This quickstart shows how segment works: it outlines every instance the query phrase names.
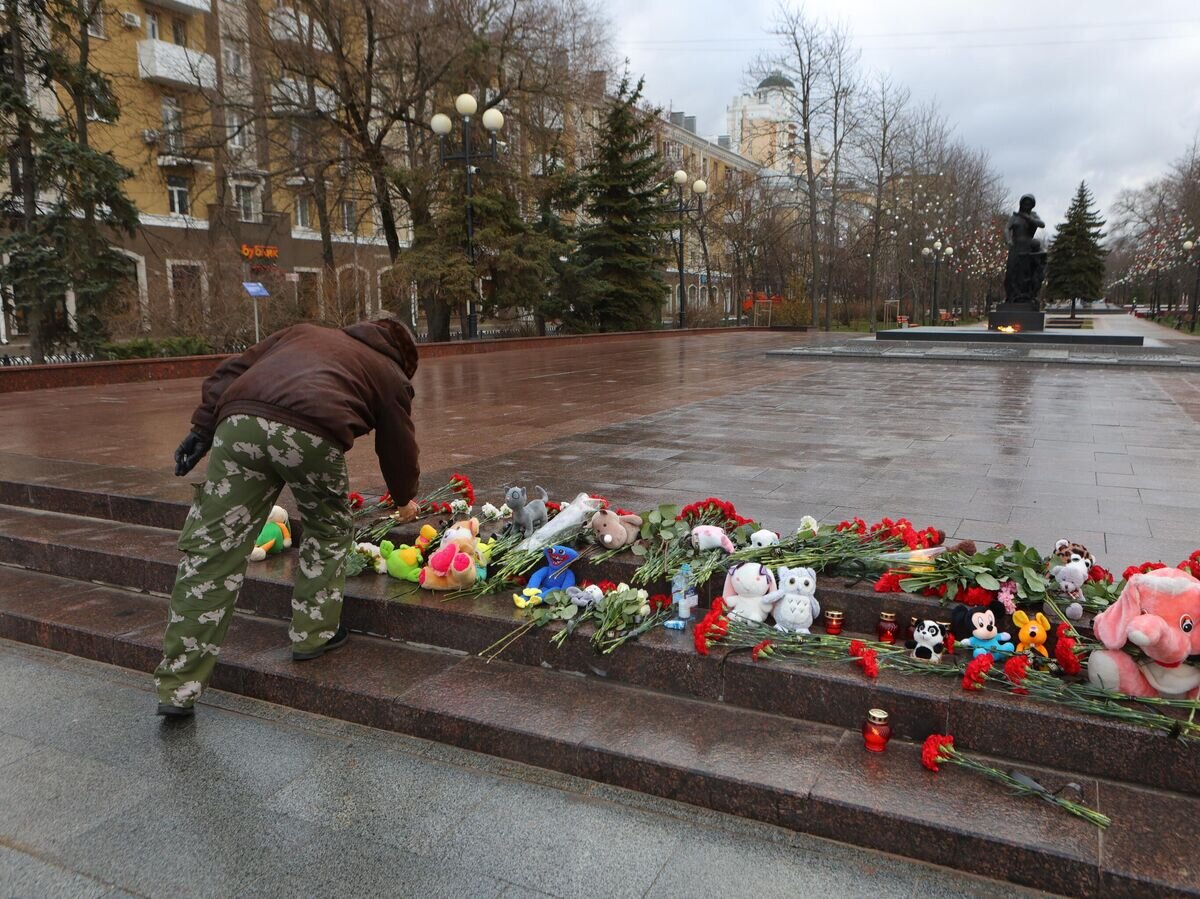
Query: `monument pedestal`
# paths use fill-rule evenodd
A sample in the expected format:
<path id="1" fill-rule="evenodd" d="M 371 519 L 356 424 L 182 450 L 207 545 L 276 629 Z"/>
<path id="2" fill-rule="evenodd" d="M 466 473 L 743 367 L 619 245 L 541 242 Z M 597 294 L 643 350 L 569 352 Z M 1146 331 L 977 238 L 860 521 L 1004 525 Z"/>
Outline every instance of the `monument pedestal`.
<path id="1" fill-rule="evenodd" d="M 1045 330 L 1045 314 L 1039 311 L 1030 303 L 1002 303 L 988 315 L 988 330 L 997 331 L 1003 328 L 1012 328 L 1019 332 L 1040 331 Z"/>

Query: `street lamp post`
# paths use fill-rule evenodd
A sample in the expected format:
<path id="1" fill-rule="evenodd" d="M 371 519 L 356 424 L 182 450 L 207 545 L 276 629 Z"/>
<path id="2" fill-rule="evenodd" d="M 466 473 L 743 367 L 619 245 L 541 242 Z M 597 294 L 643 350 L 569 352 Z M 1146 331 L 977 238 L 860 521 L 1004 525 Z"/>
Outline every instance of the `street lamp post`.
<path id="1" fill-rule="evenodd" d="M 947 261 L 953 254 L 953 247 L 947 245 L 943 247 L 941 240 L 935 240 L 932 247 L 927 246 L 922 249 L 922 256 L 934 266 L 933 284 L 930 319 L 930 324 L 936 326 L 938 322 L 939 311 L 938 304 L 939 272 L 943 259 Z"/>
<path id="2" fill-rule="evenodd" d="M 473 176 L 476 170 L 475 164 L 487 160 L 497 160 L 497 132 L 503 127 L 504 117 L 500 110 L 493 107 L 484 111 L 481 118 L 482 124 L 489 134 L 489 148 L 485 151 L 473 150 L 471 140 L 471 123 L 479 104 L 471 94 L 463 93 L 455 99 L 455 109 L 462 120 L 462 151 L 455 153 L 446 153 L 446 138 L 453 128 L 453 122 L 447 114 L 437 113 L 430 119 L 430 127 L 437 136 L 439 143 L 439 159 L 442 164 L 461 162 L 465 169 L 467 251 L 474 282 L 475 252 L 473 238 Z M 475 300 L 469 300 L 467 321 L 469 340 L 478 337 L 478 314 Z"/>
<path id="3" fill-rule="evenodd" d="M 1189 330 L 1194 333 L 1197 325 L 1197 314 L 1200 307 L 1200 252 L 1194 260 L 1194 266 L 1196 270 L 1196 281 L 1189 300 L 1189 313 L 1190 319 Z M 1182 246 L 1185 252 L 1190 254 L 1196 246 L 1192 240 L 1185 240 Z"/>
<path id="4" fill-rule="evenodd" d="M 672 179 L 677 188 L 678 196 L 679 237 L 678 244 L 679 305 L 678 326 L 682 330 L 686 325 L 686 298 L 684 242 L 685 216 L 694 208 L 685 199 L 685 186 L 688 179 L 688 173 L 681 169 L 674 172 Z M 695 208 L 699 216 L 703 216 L 703 197 L 707 190 L 707 184 L 703 179 L 696 179 L 690 188 L 697 198 Z"/>

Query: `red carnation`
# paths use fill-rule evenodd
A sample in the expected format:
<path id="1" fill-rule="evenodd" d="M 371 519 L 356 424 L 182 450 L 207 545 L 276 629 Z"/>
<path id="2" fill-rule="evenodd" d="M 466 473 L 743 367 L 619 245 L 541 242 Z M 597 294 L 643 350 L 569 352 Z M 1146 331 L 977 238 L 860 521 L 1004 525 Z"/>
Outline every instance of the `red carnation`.
<path id="1" fill-rule="evenodd" d="M 1090 568 L 1088 580 L 1094 582 L 1112 584 L 1114 579 L 1111 573 L 1099 565 L 1094 565 Z"/>
<path id="2" fill-rule="evenodd" d="M 389 491 L 381 497 L 379 501 L 381 505 L 386 506 L 390 506 L 394 504 L 393 499 Z"/>
<path id="3" fill-rule="evenodd" d="M 610 580 L 601 580 L 598 585 L 602 591 L 606 594 L 610 593 L 616 590 L 618 585 L 614 582 Z"/>
<path id="4" fill-rule="evenodd" d="M 922 592 L 925 596 L 929 597 L 944 598 L 947 591 L 947 585 L 943 583 L 935 586 L 926 587 Z"/>
<path id="5" fill-rule="evenodd" d="M 925 740 L 922 749 L 922 765 L 933 772 L 939 771 L 939 763 L 947 761 L 951 756 L 954 750 L 954 738 L 950 735 L 932 734 Z"/>
<path id="6" fill-rule="evenodd" d="M 991 604 L 996 598 L 996 593 L 976 585 L 970 587 L 964 591 L 960 589 L 957 593 L 955 599 L 969 606 L 976 606 L 985 607 Z"/>
<path id="7" fill-rule="evenodd" d="M 876 582 L 874 586 L 874 592 L 889 593 L 902 592 L 899 573 L 893 570 L 889 570 L 882 575 Z"/>
<path id="8" fill-rule="evenodd" d="M 946 632 L 944 640 L 945 652 L 949 654 L 954 654 L 955 650 L 955 638 L 953 634 L 949 632 Z"/>
<path id="9" fill-rule="evenodd" d="M 869 677 L 874 679 L 878 677 L 879 671 L 877 652 L 872 649 L 865 649 L 857 662 L 862 668 L 865 674 Z"/>
<path id="10" fill-rule="evenodd" d="M 1127 567 L 1123 573 L 1123 579 L 1128 580 L 1134 575 L 1164 568 L 1167 566 L 1161 562 L 1145 562 L 1140 565 Z"/>
<path id="11" fill-rule="evenodd" d="M 348 498 L 351 508 L 356 510 L 362 508 L 366 502 L 364 498 L 360 493 L 352 492 L 348 496 Z"/>
<path id="12" fill-rule="evenodd" d="M 962 680 L 963 690 L 975 690 L 982 689 L 986 673 L 990 670 L 994 662 L 994 657 L 990 654 L 983 654 L 972 659 L 966 667 Z"/>
<path id="13" fill-rule="evenodd" d="M 765 639 L 754 646 L 751 650 L 751 656 L 753 660 L 757 661 L 761 655 L 771 655 L 770 649 L 772 645 L 770 640 Z"/>
<path id="14" fill-rule="evenodd" d="M 1004 665 L 1004 674 L 1014 686 L 1013 693 L 1025 694 L 1029 692 L 1021 685 L 1028 674 L 1029 657 L 1023 654 L 1010 657 Z"/>
<path id="15" fill-rule="evenodd" d="M 1075 653 L 1076 639 L 1069 637 L 1062 637 L 1057 642 L 1055 648 L 1055 658 L 1063 672 L 1068 675 L 1075 675 L 1080 673 L 1082 667 L 1078 657 Z"/>
<path id="16" fill-rule="evenodd" d="M 852 639 L 848 648 L 848 654 L 853 657 L 861 657 L 866 649 L 865 643 L 861 640 L 857 639 Z"/>
<path id="17" fill-rule="evenodd" d="M 671 596 L 664 594 L 656 594 L 649 597 L 649 602 L 652 612 L 656 613 L 667 610 L 671 607 L 672 603 Z"/>
<path id="18" fill-rule="evenodd" d="M 709 647 L 707 639 L 707 633 L 709 626 L 709 622 L 706 617 L 696 624 L 694 631 L 694 644 L 697 652 L 701 655 L 708 655 Z"/>
<path id="19" fill-rule="evenodd" d="M 711 612 L 717 614 L 723 614 L 729 609 L 723 597 L 715 598 L 710 607 Z"/>

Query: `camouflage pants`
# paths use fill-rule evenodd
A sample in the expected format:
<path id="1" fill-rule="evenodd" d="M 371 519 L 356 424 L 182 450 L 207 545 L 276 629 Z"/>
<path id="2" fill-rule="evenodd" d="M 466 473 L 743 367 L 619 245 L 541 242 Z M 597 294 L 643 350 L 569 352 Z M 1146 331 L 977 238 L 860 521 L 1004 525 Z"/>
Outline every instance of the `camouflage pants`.
<path id="1" fill-rule="evenodd" d="M 185 707 L 193 704 L 211 678 L 256 539 L 284 485 L 288 485 L 302 514 L 303 539 L 300 543 L 290 636 L 295 650 L 309 651 L 327 642 L 337 631 L 342 607 L 346 557 L 352 542 L 346 466 L 342 450 L 327 440 L 267 419 L 236 414 L 222 421 L 216 429 L 205 482 L 198 486 L 178 544 L 183 556 L 172 593 L 162 661 L 154 674 L 160 702 Z"/>

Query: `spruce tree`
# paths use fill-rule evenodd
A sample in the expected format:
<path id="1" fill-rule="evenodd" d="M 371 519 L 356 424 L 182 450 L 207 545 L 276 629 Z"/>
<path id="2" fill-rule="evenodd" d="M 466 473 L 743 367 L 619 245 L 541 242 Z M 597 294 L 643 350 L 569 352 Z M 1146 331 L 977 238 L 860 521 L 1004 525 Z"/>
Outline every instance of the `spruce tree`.
<path id="1" fill-rule="evenodd" d="M 0 114 L 4 139 L 0 151 L 12 188 L 0 198 L 0 221 L 6 234 L 0 240 L 0 250 L 10 260 L 0 268 L 0 279 L 12 292 L 14 305 L 24 312 L 30 329 L 33 359 L 40 361 L 52 345 L 70 339 L 89 349 L 105 337 L 104 305 L 127 275 L 127 259 L 110 249 L 109 236 L 121 232 L 132 235 L 138 226 L 138 212 L 123 190 L 132 173 L 108 154 L 89 145 L 89 111 L 112 123 L 120 114 L 110 80 L 96 69 L 89 55 L 88 21 L 102 9 L 99 0 L 4 0 L 3 17 L 6 33 L 0 46 Z M 74 330 L 69 330 L 64 309 L 66 291 L 74 290 L 77 308 Z M 39 100 L 53 91 L 68 114 L 47 113 Z"/>
<path id="2" fill-rule="evenodd" d="M 1081 182 L 1066 215 L 1066 219 L 1058 228 L 1049 253 L 1046 295 L 1048 299 L 1069 299 L 1071 303 L 1071 317 L 1075 316 L 1076 301 L 1080 299 L 1089 302 L 1099 299 L 1102 293 L 1106 251 L 1100 245 L 1104 221 L 1092 207 L 1094 200 L 1085 182 Z"/>
<path id="3" fill-rule="evenodd" d="M 638 330 L 657 326 L 666 289 L 661 277 L 660 238 L 665 229 L 660 180 L 661 161 L 654 148 L 652 115 L 639 108 L 643 81 L 632 88 L 626 73 L 597 130 L 594 159 L 585 169 L 583 183 L 585 222 L 580 231 L 579 247 L 581 291 L 571 299 L 571 307 L 564 315 L 565 324 L 576 330 Z"/>

